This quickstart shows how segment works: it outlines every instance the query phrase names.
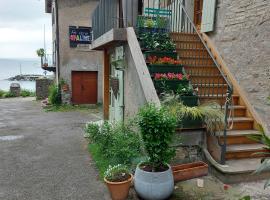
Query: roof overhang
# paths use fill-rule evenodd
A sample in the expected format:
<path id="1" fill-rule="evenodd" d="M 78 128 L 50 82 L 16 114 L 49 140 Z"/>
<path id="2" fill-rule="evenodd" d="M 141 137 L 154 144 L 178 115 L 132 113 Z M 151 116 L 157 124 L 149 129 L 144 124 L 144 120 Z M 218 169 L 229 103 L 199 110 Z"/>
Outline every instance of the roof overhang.
<path id="1" fill-rule="evenodd" d="M 52 0 L 45 0 L 45 12 L 47 13 L 51 13 L 52 11 Z"/>

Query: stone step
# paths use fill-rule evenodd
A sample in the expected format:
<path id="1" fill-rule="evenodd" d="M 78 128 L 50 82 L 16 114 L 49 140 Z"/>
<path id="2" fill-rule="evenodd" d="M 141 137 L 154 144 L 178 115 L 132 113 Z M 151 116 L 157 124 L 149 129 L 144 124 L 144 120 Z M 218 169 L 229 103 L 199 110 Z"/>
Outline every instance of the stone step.
<path id="1" fill-rule="evenodd" d="M 227 160 L 224 166 L 215 161 L 206 148 L 203 151 L 206 158 L 210 167 L 210 169 L 211 173 L 220 179 L 223 183 L 228 184 L 238 183 L 242 182 L 255 181 L 266 179 L 270 179 L 270 171 L 266 171 L 262 173 L 258 174 L 253 174 L 253 173 L 261 164 L 261 158 L 236 159 Z"/>

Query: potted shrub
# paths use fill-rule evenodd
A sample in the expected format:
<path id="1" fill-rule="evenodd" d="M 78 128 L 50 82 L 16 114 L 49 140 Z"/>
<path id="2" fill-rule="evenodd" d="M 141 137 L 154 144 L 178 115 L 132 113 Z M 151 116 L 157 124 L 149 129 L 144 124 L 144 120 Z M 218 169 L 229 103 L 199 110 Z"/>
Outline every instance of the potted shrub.
<path id="1" fill-rule="evenodd" d="M 139 111 L 138 118 L 138 124 L 140 128 L 141 134 L 146 152 L 149 158 L 147 162 L 140 163 L 137 167 L 135 173 L 135 177 L 134 186 L 136 191 L 138 195 L 144 199 L 149 200 L 159 200 L 168 198 L 172 193 L 174 189 L 174 182 L 173 177 L 172 170 L 169 164 L 168 164 L 175 154 L 175 150 L 169 145 L 172 141 L 174 133 L 175 133 L 176 121 L 175 117 L 162 108 L 157 108 L 155 105 L 151 104 L 144 107 Z"/>
<path id="2" fill-rule="evenodd" d="M 127 199 L 129 193 L 130 185 L 131 187 L 131 182 L 133 178 L 132 174 L 130 174 L 126 166 L 120 164 L 113 166 L 109 166 L 109 168 L 105 171 L 104 176 L 104 180 L 110 192 L 112 200 L 123 200 Z"/>
<path id="3" fill-rule="evenodd" d="M 163 57 L 159 58 L 156 56 L 150 56 L 147 58 L 147 62 L 151 63 L 148 66 L 149 71 L 151 74 L 156 73 L 169 73 L 167 72 L 176 73 L 182 73 L 184 72 L 182 62 L 183 61 L 175 59 L 168 57 Z"/>
<path id="4" fill-rule="evenodd" d="M 176 91 L 176 95 L 177 94 L 180 101 L 186 106 L 192 107 L 197 106 L 198 106 L 198 97 L 195 93 L 192 86 L 190 85 L 179 85 Z"/>

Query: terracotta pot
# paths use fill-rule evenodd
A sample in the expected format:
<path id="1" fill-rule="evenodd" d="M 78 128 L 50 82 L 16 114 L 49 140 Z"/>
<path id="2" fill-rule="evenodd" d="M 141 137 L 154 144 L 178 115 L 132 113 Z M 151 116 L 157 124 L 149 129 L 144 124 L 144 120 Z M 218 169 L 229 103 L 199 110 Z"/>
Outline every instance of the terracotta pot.
<path id="1" fill-rule="evenodd" d="M 110 192 L 112 200 L 126 200 L 128 196 L 131 183 L 133 179 L 133 175 L 131 174 L 130 173 L 131 177 L 127 180 L 122 182 L 111 182 L 107 180 L 104 177 L 104 180 Z"/>
<path id="2" fill-rule="evenodd" d="M 174 179 L 175 182 L 187 180 L 192 179 L 198 177 L 204 176 L 208 174 L 208 166 L 206 163 L 199 161 L 201 162 L 197 162 L 191 163 L 178 165 L 172 166 L 173 173 Z"/>
<path id="3" fill-rule="evenodd" d="M 63 84 L 65 85 L 62 85 L 62 90 L 64 91 L 68 91 L 69 90 L 69 86 L 67 84 Z"/>

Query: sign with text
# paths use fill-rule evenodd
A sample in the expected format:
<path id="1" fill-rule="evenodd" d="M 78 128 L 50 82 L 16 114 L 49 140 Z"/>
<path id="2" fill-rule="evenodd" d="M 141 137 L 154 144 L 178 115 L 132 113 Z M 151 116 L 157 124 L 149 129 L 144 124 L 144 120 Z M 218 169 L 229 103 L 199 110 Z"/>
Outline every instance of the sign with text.
<path id="1" fill-rule="evenodd" d="M 69 35 L 70 47 L 75 48 L 73 47 L 77 47 L 78 44 L 91 44 L 92 42 L 92 28 L 90 27 L 82 27 L 70 26 L 69 29 Z"/>

